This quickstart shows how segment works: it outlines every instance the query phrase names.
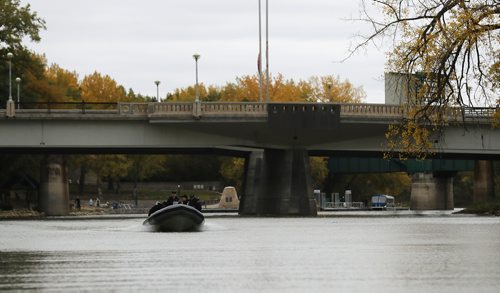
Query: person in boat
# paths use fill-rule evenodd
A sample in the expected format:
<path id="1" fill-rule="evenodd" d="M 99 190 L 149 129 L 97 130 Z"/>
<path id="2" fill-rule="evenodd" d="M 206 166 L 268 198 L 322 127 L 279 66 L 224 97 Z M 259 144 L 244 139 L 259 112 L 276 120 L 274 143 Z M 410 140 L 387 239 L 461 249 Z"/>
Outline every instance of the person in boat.
<path id="1" fill-rule="evenodd" d="M 183 195 L 181 198 L 180 202 L 178 203 L 188 205 L 189 203 L 189 201 L 187 195 Z"/>
<path id="2" fill-rule="evenodd" d="M 158 200 L 155 205 L 150 209 L 148 213 L 148 217 L 155 212 L 161 209 L 162 207 L 163 209 L 163 206 Z"/>
<path id="3" fill-rule="evenodd" d="M 169 206 L 174 204 L 174 196 L 172 195 L 171 194 L 165 203 L 164 201 L 164 206 Z"/>
<path id="4" fill-rule="evenodd" d="M 201 204 L 198 198 L 193 195 L 191 195 L 189 200 L 188 205 L 193 207 L 199 211 L 201 212 L 202 208 Z"/>

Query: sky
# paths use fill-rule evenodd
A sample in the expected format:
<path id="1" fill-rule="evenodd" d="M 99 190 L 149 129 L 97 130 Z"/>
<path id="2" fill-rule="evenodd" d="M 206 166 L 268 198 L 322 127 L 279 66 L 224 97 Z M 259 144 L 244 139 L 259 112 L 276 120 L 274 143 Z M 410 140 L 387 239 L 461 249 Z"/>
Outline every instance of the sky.
<path id="1" fill-rule="evenodd" d="M 155 80 L 159 80 L 160 97 L 165 97 L 168 92 L 195 84 L 195 62 L 192 55 L 196 53 L 201 55 L 199 62 L 199 81 L 205 84 L 222 86 L 240 76 L 256 74 L 259 45 L 258 32 L 258 0 L 84 0 L 22 0 L 22 4 L 29 4 L 46 22 L 47 29 L 41 33 L 42 40 L 38 43 L 29 43 L 28 47 L 39 53 L 45 54 L 49 64 L 54 63 L 65 69 L 77 72 L 80 78 L 95 71 L 108 75 L 126 88 L 145 95 L 156 96 Z M 354 36 L 368 33 L 370 29 L 361 22 L 352 20 L 360 16 L 360 0 L 343 1 L 321 0 L 269 0 L 269 66 L 271 74 L 281 73 L 286 78 L 307 80 L 311 76 L 335 75 L 342 80 L 347 79 L 356 86 L 362 86 L 367 94 L 366 103 L 384 103 L 384 81 L 385 53 L 373 46 L 361 51 L 342 62 L 348 56 L 350 47 L 358 40 Z M 262 0 L 262 26 L 263 58 L 265 47 L 265 0 Z"/>

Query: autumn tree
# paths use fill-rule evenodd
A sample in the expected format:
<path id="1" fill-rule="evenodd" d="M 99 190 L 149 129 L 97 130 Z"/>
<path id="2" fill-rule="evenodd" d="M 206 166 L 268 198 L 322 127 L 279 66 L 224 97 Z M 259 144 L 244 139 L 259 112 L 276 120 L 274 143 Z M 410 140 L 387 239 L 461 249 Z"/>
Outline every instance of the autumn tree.
<path id="1" fill-rule="evenodd" d="M 85 76 L 81 82 L 82 99 L 86 102 L 112 102 L 127 101 L 128 97 L 125 88 L 117 83 L 117 82 L 108 75 L 103 75 L 97 72 L 92 73 L 92 74 Z"/>
<path id="2" fill-rule="evenodd" d="M 53 65 L 47 67 L 45 71 L 45 76 L 49 84 L 59 90 L 64 98 L 65 101 L 81 101 L 81 91 L 78 78 L 78 74 L 74 71 L 70 71 L 62 68 L 56 64 L 51 64 Z"/>
<path id="3" fill-rule="evenodd" d="M 440 127 L 446 123 L 448 107 L 468 107 L 476 105 L 491 105 L 498 102 L 499 90 L 497 77 L 500 58 L 500 6 L 497 0 L 446 0 L 442 1 L 430 0 L 383 0 L 369 1 L 363 0 L 364 8 L 364 20 L 372 26 L 374 31 L 360 42 L 354 51 L 379 39 L 394 40 L 392 52 L 388 56 L 388 70 L 403 74 L 406 90 L 408 118 L 400 124 L 395 126 L 389 131 L 388 136 L 394 143 L 391 147 L 416 155 L 426 151 L 432 146 L 429 141 L 431 133 L 437 133 Z M 384 14 L 381 18 L 373 15 L 368 7 L 368 2 Z M 399 144 L 396 140 L 404 136 L 410 142 Z"/>
<path id="4" fill-rule="evenodd" d="M 186 88 L 179 88 L 175 89 L 173 94 L 169 94 L 167 97 L 167 101 L 184 102 L 193 102 L 196 97 L 196 86 L 189 86 Z M 215 86 L 210 86 L 206 87 L 204 83 L 200 83 L 198 86 L 200 101 L 214 101 L 218 100 L 217 97 L 221 91 Z"/>
<path id="5" fill-rule="evenodd" d="M 330 75 L 320 77 L 316 76 L 311 77 L 308 81 L 311 91 L 308 100 L 318 102 L 354 103 L 360 103 L 367 97 L 362 87 L 356 87 L 347 80 L 341 81 L 339 77 L 335 77 Z"/>

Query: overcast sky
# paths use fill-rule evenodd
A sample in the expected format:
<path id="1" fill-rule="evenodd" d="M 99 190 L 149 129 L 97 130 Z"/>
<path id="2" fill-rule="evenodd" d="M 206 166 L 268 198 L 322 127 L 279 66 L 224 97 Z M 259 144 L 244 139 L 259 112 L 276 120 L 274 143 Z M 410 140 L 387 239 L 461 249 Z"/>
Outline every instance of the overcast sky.
<path id="1" fill-rule="evenodd" d="M 155 80 L 160 80 L 160 97 L 177 88 L 192 85 L 195 79 L 195 65 L 192 55 L 199 52 L 199 80 L 205 84 L 223 85 L 239 76 L 257 73 L 258 39 L 258 0 L 84 0 L 23 0 L 22 3 L 29 3 L 34 11 L 46 20 L 47 30 L 41 33 L 42 41 L 29 46 L 37 52 L 45 54 L 49 62 L 78 73 L 80 78 L 95 71 L 109 75 L 126 88 L 131 88 L 136 92 L 152 96 L 156 95 Z M 282 73 L 286 78 L 307 79 L 311 76 L 335 75 L 365 89 L 368 103 L 384 103 L 384 85 L 383 78 L 385 54 L 373 47 L 354 56 L 343 63 L 339 62 L 346 57 L 354 36 L 365 29 L 360 22 L 348 21 L 359 16 L 360 0 L 343 1 L 323 0 L 269 0 L 269 23 L 270 73 Z M 265 35 L 265 0 L 262 0 L 263 11 L 263 43 Z"/>

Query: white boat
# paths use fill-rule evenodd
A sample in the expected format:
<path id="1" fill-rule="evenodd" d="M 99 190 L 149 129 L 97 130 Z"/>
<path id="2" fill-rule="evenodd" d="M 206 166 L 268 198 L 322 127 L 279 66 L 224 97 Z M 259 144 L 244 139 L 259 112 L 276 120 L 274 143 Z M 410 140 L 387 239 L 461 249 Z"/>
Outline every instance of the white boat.
<path id="1" fill-rule="evenodd" d="M 393 196 L 391 196 L 383 194 L 376 194 L 378 195 L 373 195 L 371 199 L 371 208 L 374 209 L 381 209 L 394 208 L 395 204 L 395 200 Z"/>

